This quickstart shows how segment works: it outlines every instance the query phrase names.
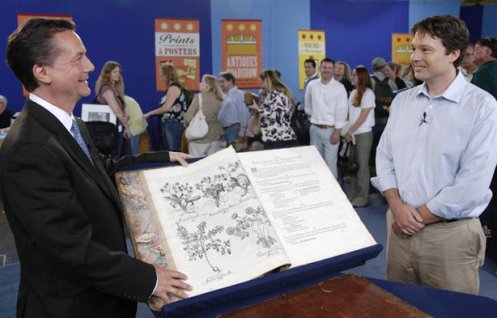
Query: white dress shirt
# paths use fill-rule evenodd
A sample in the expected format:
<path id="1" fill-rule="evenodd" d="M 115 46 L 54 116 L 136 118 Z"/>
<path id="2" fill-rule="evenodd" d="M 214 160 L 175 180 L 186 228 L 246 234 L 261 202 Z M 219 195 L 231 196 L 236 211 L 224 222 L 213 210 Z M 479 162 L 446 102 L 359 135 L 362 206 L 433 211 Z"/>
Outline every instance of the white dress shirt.
<path id="1" fill-rule="evenodd" d="M 339 129 L 343 128 L 346 122 L 348 110 L 348 106 L 347 93 L 344 85 L 332 78 L 327 84 L 323 84 L 321 79 L 314 80 L 309 83 L 306 90 L 305 101 L 305 113 L 311 116 L 310 121 L 314 124 L 335 126 L 335 128 Z"/>
<path id="2" fill-rule="evenodd" d="M 29 99 L 39 105 L 45 109 L 57 118 L 68 131 L 72 135 L 71 129 L 74 117 L 72 113 L 70 115 L 66 112 L 60 108 L 50 103 L 42 98 L 32 93 L 29 94 Z"/>
<path id="3" fill-rule="evenodd" d="M 436 97 L 430 97 L 424 84 L 418 86 L 397 95 L 392 104 L 389 119 L 377 149 L 376 162 L 377 177 L 371 179 L 373 185 L 381 192 L 393 188 L 398 189 L 401 199 L 406 203 L 417 208 L 425 204 L 433 214 L 446 219 L 455 219 L 479 216 L 487 206 L 492 196 L 489 187 L 497 161 L 497 102 L 491 95 L 465 80 L 460 72 L 444 93 Z"/>

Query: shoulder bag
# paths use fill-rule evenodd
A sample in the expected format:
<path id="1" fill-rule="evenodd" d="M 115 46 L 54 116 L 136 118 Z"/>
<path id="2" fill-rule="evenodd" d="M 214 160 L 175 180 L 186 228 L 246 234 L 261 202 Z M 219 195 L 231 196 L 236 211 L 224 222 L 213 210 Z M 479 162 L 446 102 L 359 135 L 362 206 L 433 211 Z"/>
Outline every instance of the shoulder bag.
<path id="1" fill-rule="evenodd" d="M 188 141 L 198 140 L 206 136 L 208 132 L 208 125 L 206 121 L 205 115 L 203 114 L 202 107 L 202 95 L 203 94 L 199 93 L 199 108 L 197 112 L 186 129 L 185 132 L 185 136 Z"/>

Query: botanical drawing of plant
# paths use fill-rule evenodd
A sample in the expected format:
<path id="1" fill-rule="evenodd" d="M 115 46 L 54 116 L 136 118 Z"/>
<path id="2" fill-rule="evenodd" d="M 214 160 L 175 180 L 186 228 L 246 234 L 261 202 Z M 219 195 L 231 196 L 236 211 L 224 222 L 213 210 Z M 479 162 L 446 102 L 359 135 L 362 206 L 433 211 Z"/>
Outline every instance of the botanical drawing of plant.
<path id="1" fill-rule="evenodd" d="M 177 223 L 177 230 L 183 245 L 184 245 L 183 250 L 186 251 L 191 261 L 195 261 L 197 257 L 201 260 L 204 256 L 208 264 L 214 272 L 218 272 L 221 270 L 216 266 L 212 265 L 207 253 L 210 250 L 214 250 L 222 255 L 231 254 L 230 244 L 230 240 L 223 241 L 220 239 L 214 237 L 221 233 L 225 228 L 222 226 L 216 226 L 206 232 L 207 223 L 204 221 L 197 225 L 197 232 L 190 232 L 183 226 Z"/>
<path id="2" fill-rule="evenodd" d="M 207 198 L 211 198 L 215 200 L 216 207 L 220 207 L 220 201 L 221 193 L 225 191 L 225 184 L 227 181 L 227 176 L 223 174 L 217 174 L 215 175 L 202 178 L 200 182 L 195 185 L 197 190 L 199 190 L 203 193 L 203 197 Z"/>
<path id="3" fill-rule="evenodd" d="M 256 243 L 261 244 L 265 248 L 270 248 L 273 244 L 277 242 L 273 237 L 269 235 L 270 222 L 267 216 L 262 208 L 258 207 L 255 209 L 251 207 L 247 207 L 245 211 L 245 216 L 241 217 L 237 213 L 233 213 L 232 217 L 237 223 L 235 227 L 228 227 L 226 231 L 230 235 L 234 235 L 239 237 L 243 240 L 244 238 L 249 237 L 251 232 L 256 235 L 257 239 Z"/>
<path id="4" fill-rule="evenodd" d="M 228 183 L 227 187 L 228 191 L 230 191 L 237 187 L 241 188 L 245 192 L 243 192 L 242 196 L 246 196 L 250 183 L 248 178 L 241 168 L 240 162 L 236 161 L 236 162 L 229 163 L 227 167 L 220 166 L 219 168 L 222 172 L 224 170 L 227 175 L 228 179 Z"/>
<path id="5" fill-rule="evenodd" d="M 201 198 L 199 195 L 194 196 L 193 187 L 186 183 L 184 184 L 177 182 L 173 183 L 165 183 L 163 187 L 160 189 L 161 193 L 167 194 L 163 197 L 170 201 L 170 205 L 175 209 L 178 205 L 184 212 L 191 213 L 188 209 L 189 206 L 193 207 L 195 201 Z"/>

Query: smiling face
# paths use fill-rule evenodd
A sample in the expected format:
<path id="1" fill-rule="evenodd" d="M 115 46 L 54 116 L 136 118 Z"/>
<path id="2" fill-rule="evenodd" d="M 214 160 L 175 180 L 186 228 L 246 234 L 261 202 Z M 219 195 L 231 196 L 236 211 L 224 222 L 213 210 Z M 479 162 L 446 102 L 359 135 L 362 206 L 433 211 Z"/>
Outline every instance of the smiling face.
<path id="1" fill-rule="evenodd" d="M 120 81 L 121 77 L 121 70 L 119 66 L 117 66 L 111 71 L 110 76 L 110 80 L 112 84 L 114 84 Z"/>
<path id="2" fill-rule="evenodd" d="M 333 63 L 328 61 L 325 61 L 321 63 L 320 71 L 321 73 L 321 77 L 323 81 L 327 81 L 331 80 L 334 74 L 334 65 Z"/>
<path id="3" fill-rule="evenodd" d="M 447 81 L 455 72 L 454 61 L 456 61 L 460 54 L 459 50 L 447 53 L 445 48 L 442 42 L 439 38 L 433 37 L 429 34 L 425 33 L 416 32 L 413 39 L 413 52 L 411 56 L 412 65 L 414 70 L 415 77 L 420 80 L 428 83 L 426 84 L 436 83 L 439 81 Z"/>
<path id="4" fill-rule="evenodd" d="M 94 66 L 86 55 L 86 50 L 81 40 L 77 34 L 72 31 L 65 31 L 53 35 L 52 43 L 58 53 L 51 65 L 35 66 L 38 80 L 42 84 L 39 89 L 47 100 L 57 106 L 66 109 L 72 109 L 78 100 L 82 97 L 90 95 L 91 91 L 88 85 L 88 81 L 89 73 L 94 70 Z"/>

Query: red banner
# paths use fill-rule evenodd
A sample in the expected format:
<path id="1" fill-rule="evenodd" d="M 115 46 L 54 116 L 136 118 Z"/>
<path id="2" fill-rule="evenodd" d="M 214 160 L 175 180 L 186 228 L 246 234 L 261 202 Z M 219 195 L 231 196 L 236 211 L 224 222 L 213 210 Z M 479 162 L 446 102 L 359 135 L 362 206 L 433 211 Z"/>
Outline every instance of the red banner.
<path id="1" fill-rule="evenodd" d="M 200 79 L 200 55 L 199 32 L 199 20 L 183 20 L 161 19 L 155 19 L 155 33 L 156 85 L 157 91 L 163 91 L 165 88 L 160 76 L 160 69 L 161 65 L 169 63 L 174 65 L 178 71 L 179 79 L 182 85 L 191 90 L 198 90 Z"/>
<path id="2" fill-rule="evenodd" d="M 260 84 L 259 75 L 262 71 L 262 20 L 222 20 L 221 30 L 222 28 L 222 71 L 231 72 L 236 79 L 237 86 L 242 89 L 255 88 L 259 88 Z"/>

